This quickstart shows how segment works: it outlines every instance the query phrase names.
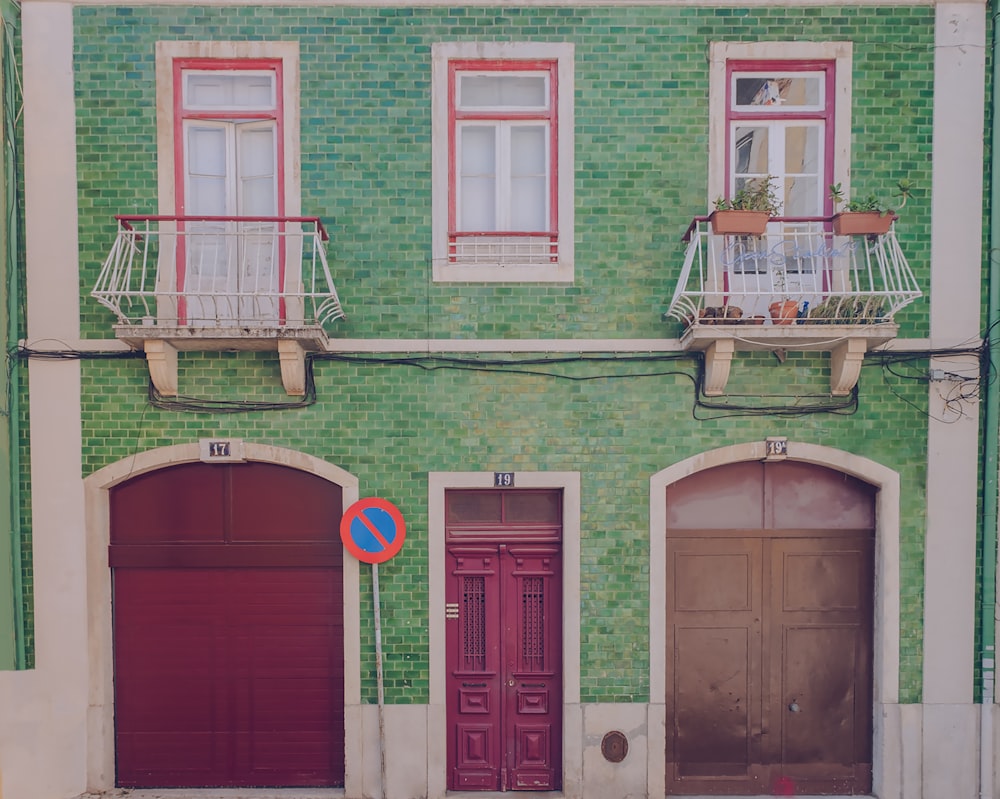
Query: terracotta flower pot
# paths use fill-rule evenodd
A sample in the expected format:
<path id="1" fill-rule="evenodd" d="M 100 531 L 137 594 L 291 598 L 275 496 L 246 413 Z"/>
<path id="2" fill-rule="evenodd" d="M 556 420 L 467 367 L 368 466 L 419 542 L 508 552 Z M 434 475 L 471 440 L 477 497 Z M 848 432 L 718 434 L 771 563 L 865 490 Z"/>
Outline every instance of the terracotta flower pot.
<path id="1" fill-rule="evenodd" d="M 833 216 L 833 230 L 836 235 L 882 235 L 888 232 L 892 223 L 897 217 L 892 213 L 881 214 L 877 212 L 844 212 Z"/>
<path id="2" fill-rule="evenodd" d="M 779 325 L 790 325 L 794 323 L 798 314 L 798 302 L 791 300 L 777 301 L 769 305 L 769 312 L 772 320 L 772 324 Z"/>
<path id="3" fill-rule="evenodd" d="M 766 230 L 770 215 L 764 211 L 734 210 L 716 210 L 710 216 L 713 233 L 721 235 L 762 235 Z"/>

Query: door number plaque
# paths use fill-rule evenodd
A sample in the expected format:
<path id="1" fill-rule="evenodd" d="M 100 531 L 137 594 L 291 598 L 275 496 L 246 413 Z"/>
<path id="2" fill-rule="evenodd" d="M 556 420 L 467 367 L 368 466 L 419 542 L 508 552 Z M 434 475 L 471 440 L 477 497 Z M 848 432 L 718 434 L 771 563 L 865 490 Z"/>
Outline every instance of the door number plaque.
<path id="1" fill-rule="evenodd" d="M 245 461 L 243 439 L 213 438 L 211 439 L 200 439 L 199 445 L 200 460 L 207 463 L 236 462 Z"/>
<path id="2" fill-rule="evenodd" d="M 766 459 L 771 460 L 778 460 L 787 458 L 788 454 L 788 445 L 787 438 L 783 437 L 768 437 L 765 441 L 765 447 Z"/>
<path id="3" fill-rule="evenodd" d="M 511 472 L 494 472 L 494 487 L 513 487 L 515 482 L 514 477 L 515 473 Z"/>

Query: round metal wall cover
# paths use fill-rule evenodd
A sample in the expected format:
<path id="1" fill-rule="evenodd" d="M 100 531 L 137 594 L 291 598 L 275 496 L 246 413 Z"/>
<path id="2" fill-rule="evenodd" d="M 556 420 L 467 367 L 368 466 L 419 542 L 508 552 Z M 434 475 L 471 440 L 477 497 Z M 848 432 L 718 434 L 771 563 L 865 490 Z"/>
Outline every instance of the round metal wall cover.
<path id="1" fill-rule="evenodd" d="M 628 741 L 625 735 L 619 731 L 611 731 L 606 734 L 603 739 L 601 745 L 601 751 L 606 760 L 613 763 L 619 763 L 623 761 L 627 755 L 628 751 Z"/>

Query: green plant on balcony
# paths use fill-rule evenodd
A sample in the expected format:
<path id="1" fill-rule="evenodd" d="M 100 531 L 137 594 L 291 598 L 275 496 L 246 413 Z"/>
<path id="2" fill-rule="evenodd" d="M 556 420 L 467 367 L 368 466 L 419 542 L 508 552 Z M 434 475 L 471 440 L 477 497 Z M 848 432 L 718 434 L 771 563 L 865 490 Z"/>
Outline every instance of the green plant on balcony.
<path id="1" fill-rule="evenodd" d="M 759 178 L 747 180 L 731 198 L 717 198 L 714 203 L 715 210 L 711 215 L 712 229 L 716 234 L 739 235 L 763 235 L 770 217 L 780 214 L 781 206 L 773 181 L 776 179 L 770 174 Z"/>
<path id="2" fill-rule="evenodd" d="M 831 324 L 868 324 L 886 321 L 885 299 L 877 296 L 857 297 L 836 296 L 828 298 L 808 311 L 808 322 L 821 322 Z"/>
<path id="3" fill-rule="evenodd" d="M 850 199 L 845 196 L 841 183 L 829 185 L 830 196 L 833 201 L 835 213 L 839 206 L 843 205 L 843 210 L 834 214 L 833 221 L 834 233 L 838 235 L 879 235 L 887 233 L 892 223 L 897 217 L 895 210 L 891 209 L 875 194 Z M 893 196 L 901 198 L 898 208 L 904 207 L 912 191 L 911 183 L 905 179 L 897 182 L 897 191 Z"/>

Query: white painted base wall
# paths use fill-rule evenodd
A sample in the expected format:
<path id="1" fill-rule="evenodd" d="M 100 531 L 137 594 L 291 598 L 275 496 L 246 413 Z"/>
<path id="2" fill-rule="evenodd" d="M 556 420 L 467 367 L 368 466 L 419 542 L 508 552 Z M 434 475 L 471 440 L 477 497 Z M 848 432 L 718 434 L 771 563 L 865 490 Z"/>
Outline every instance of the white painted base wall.
<path id="1" fill-rule="evenodd" d="M 38 671 L 0 673 L 0 799 L 72 799 L 86 792 L 113 792 L 113 773 L 88 785 L 85 766 L 87 699 L 79 690 Z M 877 720 L 876 795 L 882 799 L 978 799 L 979 705 L 886 705 Z M 559 795 L 571 799 L 644 799 L 663 797 L 663 744 L 665 740 L 662 705 L 636 703 L 569 705 L 564 712 L 564 789 Z M 444 741 L 431 739 L 432 717 L 444 709 L 428 705 L 388 705 L 385 709 L 387 779 L 386 799 L 439 799 L 478 795 L 446 792 Z M 380 768 L 378 708 L 371 704 L 348 708 L 347 790 L 312 793 L 356 799 L 382 799 Z M 600 744 L 607 731 L 622 731 L 628 739 L 628 755 L 618 765 L 604 760 Z M 232 791 L 175 791 L 176 797 L 232 797 Z M 238 791 L 242 799 L 286 793 L 273 791 Z M 165 794 L 161 791 L 131 792 L 134 799 Z M 993 747 L 994 774 L 1000 765 L 1000 744 Z M 1000 708 L 993 706 L 994 723 L 1000 724 Z"/>

